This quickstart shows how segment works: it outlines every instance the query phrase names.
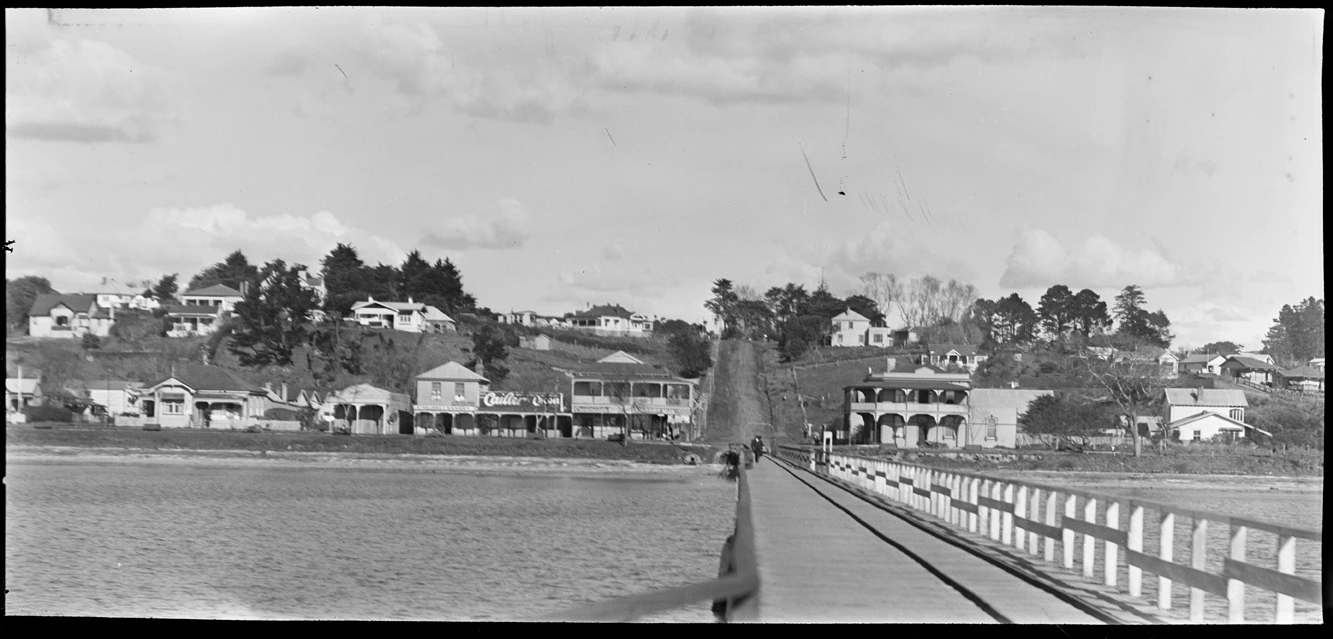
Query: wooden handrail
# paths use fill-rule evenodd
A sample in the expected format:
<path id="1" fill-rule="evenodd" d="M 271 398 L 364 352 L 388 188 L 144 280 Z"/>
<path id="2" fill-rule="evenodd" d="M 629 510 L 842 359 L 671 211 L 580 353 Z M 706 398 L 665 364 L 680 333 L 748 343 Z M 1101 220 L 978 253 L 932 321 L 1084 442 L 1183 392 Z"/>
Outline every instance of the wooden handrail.
<path id="1" fill-rule="evenodd" d="M 748 480 L 744 463 L 739 464 L 736 519 L 732 555 L 733 572 L 718 579 L 647 593 L 614 598 L 541 616 L 534 621 L 606 622 L 621 622 L 706 601 L 727 601 L 727 618 L 738 620 L 754 620 L 756 611 L 755 600 L 759 585 Z"/>

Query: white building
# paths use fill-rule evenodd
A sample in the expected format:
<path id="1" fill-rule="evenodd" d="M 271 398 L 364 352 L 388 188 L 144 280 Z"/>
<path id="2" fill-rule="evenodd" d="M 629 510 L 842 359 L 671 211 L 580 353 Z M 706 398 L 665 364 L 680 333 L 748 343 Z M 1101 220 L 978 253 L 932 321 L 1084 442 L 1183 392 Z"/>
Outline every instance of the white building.
<path id="1" fill-rule="evenodd" d="M 389 302 L 377 301 L 370 297 L 367 301 L 353 303 L 352 310 L 355 321 L 363 326 L 418 333 L 427 332 L 439 333 L 456 331 L 456 322 L 451 318 L 435 307 L 414 301 L 410 296 L 407 302 Z"/>
<path id="2" fill-rule="evenodd" d="M 599 335 L 637 337 L 651 335 L 654 323 L 645 315 L 625 309 L 618 305 L 598 305 L 581 312 L 572 313 L 568 320 L 568 328 L 591 331 Z"/>
<path id="3" fill-rule="evenodd" d="M 114 319 L 114 308 L 105 308 L 96 303 L 96 295 L 89 294 L 62 295 L 58 294 L 39 294 L 28 311 L 29 323 L 29 335 L 35 337 L 47 337 L 68 338 L 81 337 L 85 334 L 92 334 L 101 337 L 107 336 Z"/>
<path id="4" fill-rule="evenodd" d="M 190 306 L 220 306 L 222 311 L 229 313 L 234 310 L 235 305 L 244 299 L 244 293 L 221 283 L 211 286 L 186 292 L 179 296 L 183 305 Z"/>
<path id="5" fill-rule="evenodd" d="M 1168 425 L 1190 416 L 1208 412 L 1224 415 L 1235 421 L 1244 422 L 1244 411 L 1249 405 L 1242 390 L 1216 389 L 1166 388 L 1164 392 L 1164 415 Z"/>
<path id="6" fill-rule="evenodd" d="M 831 345 L 837 347 L 851 347 L 867 345 L 867 332 L 871 327 L 871 321 L 867 318 L 849 308 L 842 313 L 832 318 L 832 330 Z"/>

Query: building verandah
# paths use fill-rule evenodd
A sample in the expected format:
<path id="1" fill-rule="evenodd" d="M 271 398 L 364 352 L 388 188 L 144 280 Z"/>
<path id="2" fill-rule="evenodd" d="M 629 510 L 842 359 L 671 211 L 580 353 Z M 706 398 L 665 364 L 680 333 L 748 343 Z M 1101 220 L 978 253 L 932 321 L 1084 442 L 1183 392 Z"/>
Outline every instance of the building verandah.
<path id="1" fill-rule="evenodd" d="M 416 415 L 416 435 L 433 431 L 448 435 L 473 435 L 484 434 L 497 437 L 526 437 L 538 435 L 549 437 L 572 437 L 572 416 L 567 413 L 543 413 L 442 410 L 425 410 L 418 408 Z"/>
<path id="2" fill-rule="evenodd" d="M 861 384 L 846 387 L 844 424 L 851 443 L 890 445 L 906 448 L 937 446 L 953 448 L 969 445 L 967 423 L 969 410 L 968 403 L 970 386 L 966 381 L 947 379 L 920 379 L 915 379 L 869 379 Z"/>

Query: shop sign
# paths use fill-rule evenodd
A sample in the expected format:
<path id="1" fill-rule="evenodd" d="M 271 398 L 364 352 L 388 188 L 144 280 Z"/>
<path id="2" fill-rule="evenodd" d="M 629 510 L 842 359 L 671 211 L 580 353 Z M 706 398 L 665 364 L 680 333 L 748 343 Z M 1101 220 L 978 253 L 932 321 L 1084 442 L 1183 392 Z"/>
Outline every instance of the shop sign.
<path id="1" fill-rule="evenodd" d="M 557 393 L 526 393 L 504 392 L 487 392 L 481 396 L 481 408 L 486 409 L 495 409 L 504 411 L 527 412 L 557 412 L 561 410 L 564 395 Z"/>

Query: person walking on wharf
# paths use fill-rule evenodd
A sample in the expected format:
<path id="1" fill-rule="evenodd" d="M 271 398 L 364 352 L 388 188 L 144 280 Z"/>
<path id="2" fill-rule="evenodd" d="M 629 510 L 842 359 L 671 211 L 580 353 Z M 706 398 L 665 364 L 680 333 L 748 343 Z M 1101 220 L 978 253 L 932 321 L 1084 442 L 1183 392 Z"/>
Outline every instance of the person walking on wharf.
<path id="1" fill-rule="evenodd" d="M 755 459 L 755 463 L 758 462 L 764 451 L 764 445 L 761 436 L 756 435 L 752 441 L 751 446 Z"/>

